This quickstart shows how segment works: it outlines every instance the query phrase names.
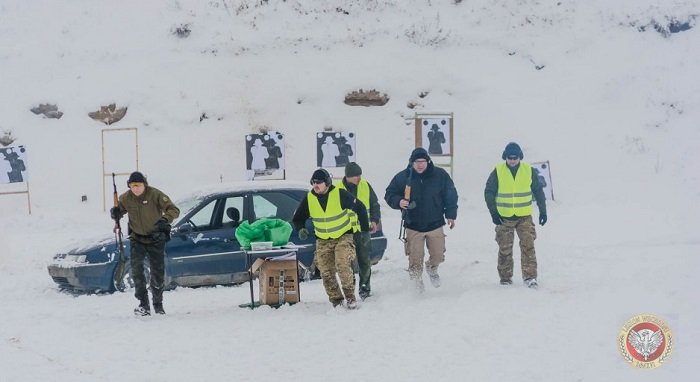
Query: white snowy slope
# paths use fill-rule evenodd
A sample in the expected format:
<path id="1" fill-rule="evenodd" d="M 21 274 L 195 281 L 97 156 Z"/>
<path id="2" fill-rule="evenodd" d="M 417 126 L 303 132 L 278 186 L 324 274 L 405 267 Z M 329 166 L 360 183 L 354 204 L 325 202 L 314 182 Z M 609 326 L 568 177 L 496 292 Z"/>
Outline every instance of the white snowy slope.
<path id="1" fill-rule="evenodd" d="M 697 1 L 599 0 L 523 1 L 519 0 L 407 1 L 329 0 L 287 1 L 220 0 L 100 1 L 0 0 L 0 134 L 25 147 L 28 184 L 0 184 L 0 381 L 166 381 L 210 380 L 266 381 L 280 379 L 319 381 L 680 381 L 693 380 L 700 338 L 698 297 L 700 189 L 699 77 L 700 5 Z M 286 178 L 305 183 L 316 166 L 315 134 L 325 128 L 356 133 L 356 159 L 381 198 L 392 176 L 405 166 L 414 144 L 414 113 L 454 113 L 454 179 L 460 195 L 457 227 L 448 233 L 446 261 L 440 268 L 443 286 L 418 295 L 410 288 L 399 230 L 400 216 L 382 203 L 383 225 L 390 246 L 372 276 L 374 296 L 354 311 L 331 308 L 319 280 L 301 284 L 302 302 L 289 307 L 248 310 L 237 307 L 249 299 L 248 286 L 180 289 L 165 293 L 166 316 L 137 319 L 131 314 L 136 302 L 131 292 L 73 297 L 59 292 L 45 269 L 56 251 L 110 234 L 112 223 L 103 208 L 102 129 L 138 128 L 139 167 L 154 185 L 174 198 L 223 181 L 245 181 L 245 136 L 265 128 L 285 134 Z M 527 161 L 550 161 L 555 201 L 548 201 L 548 224 L 536 229 L 540 290 L 531 291 L 518 282 L 507 288 L 497 284 L 495 233 L 482 196 L 485 180 L 510 140 L 520 143 Z M 630 368 L 618 352 L 617 335 L 628 318 L 645 313 L 658 315 L 669 323 L 675 339 L 671 358 L 657 370 Z M 382 107 L 354 107 L 343 104 L 346 93 L 363 88 L 385 92 L 391 100 Z M 110 103 L 129 108 L 124 119 L 109 127 L 86 116 Z M 48 102 L 64 113 L 61 119 L 42 118 L 28 110 Z M 128 163 L 130 146 L 111 143 L 104 150 L 122 152 Z M 27 194 L 8 194 L 29 187 L 32 213 L 27 215 Z M 185 39 L 173 33 L 184 25 L 192 31 Z M 519 275 L 519 252 L 516 248 L 516 282 Z M 124 176 L 117 185 L 125 191 Z"/>

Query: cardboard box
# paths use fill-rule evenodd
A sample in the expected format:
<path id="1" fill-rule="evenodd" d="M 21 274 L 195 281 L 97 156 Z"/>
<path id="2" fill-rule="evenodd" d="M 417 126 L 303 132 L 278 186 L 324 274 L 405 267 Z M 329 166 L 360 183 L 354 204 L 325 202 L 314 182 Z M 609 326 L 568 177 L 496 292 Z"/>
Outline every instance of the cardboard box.
<path id="1" fill-rule="evenodd" d="M 259 271 L 259 300 L 261 304 L 268 305 L 280 305 L 286 303 L 292 304 L 300 301 L 299 292 L 299 284 L 297 264 L 296 258 L 290 259 L 272 257 L 264 259 L 258 258 L 253 264 L 251 270 L 254 274 Z"/>

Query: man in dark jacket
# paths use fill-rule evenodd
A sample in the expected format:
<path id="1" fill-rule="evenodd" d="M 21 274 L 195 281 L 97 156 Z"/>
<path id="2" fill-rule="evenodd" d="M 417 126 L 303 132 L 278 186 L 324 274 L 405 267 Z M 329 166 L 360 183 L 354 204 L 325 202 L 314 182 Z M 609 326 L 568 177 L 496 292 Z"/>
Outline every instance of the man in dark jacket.
<path id="1" fill-rule="evenodd" d="M 408 167 L 396 174 L 386 189 L 385 200 L 391 208 L 402 210 L 405 233 L 405 252 L 409 259 L 409 274 L 411 279 L 415 281 L 418 291 L 422 292 L 424 288 L 422 276 L 426 244 L 429 252 L 429 259 L 425 264 L 431 283 L 435 287 L 440 287 L 440 278 L 438 272 L 438 267 L 445 259 L 445 234 L 443 228 L 446 219 L 450 229 L 454 228 L 457 215 L 458 203 L 458 194 L 453 182 L 448 173 L 443 169 L 434 165 L 425 149 L 420 147 L 413 150 L 410 158 Z"/>
<path id="2" fill-rule="evenodd" d="M 376 232 L 381 223 L 380 207 L 377 196 L 373 188 L 368 181 L 362 178 L 362 168 L 355 162 L 349 162 L 345 167 L 345 177 L 335 183 L 336 186 L 349 192 L 359 200 L 369 212 L 370 232 L 363 232 L 359 230 L 359 221 L 355 216 L 351 217 L 355 230 L 354 235 L 354 239 L 359 272 L 359 294 L 362 301 L 371 295 L 371 286 L 370 282 L 371 274 L 371 268 L 370 255 L 372 250 L 371 241 L 371 234 Z"/>
<path id="3" fill-rule="evenodd" d="M 292 220 L 294 226 L 301 240 L 306 240 L 309 231 L 304 227 L 306 222 L 310 217 L 314 224 L 314 233 L 316 237 L 316 248 L 314 261 L 320 272 L 324 287 L 331 303 L 335 307 L 342 304 L 344 298 L 349 309 L 357 308 L 357 301 L 355 295 L 352 263 L 356 256 L 353 235 L 354 230 L 348 211 L 352 210 L 358 217 L 361 232 L 369 232 L 368 214 L 363 204 L 347 191 L 332 185 L 332 178 L 326 170 L 321 168 L 312 173 L 311 184 L 313 188 L 299 204 Z M 337 283 L 336 272 L 341 282 L 342 292 Z"/>
<path id="4" fill-rule="evenodd" d="M 520 146 L 516 143 L 512 142 L 507 144 L 502 156 L 505 162 L 497 165 L 490 175 L 486 183 L 484 194 L 486 204 L 495 225 L 496 239 L 499 246 L 498 261 L 497 267 L 502 285 L 512 285 L 513 265 L 513 253 L 514 231 L 517 232 L 520 241 L 522 277 L 526 285 L 531 288 L 537 288 L 537 263 L 535 254 L 534 241 L 536 237 L 535 226 L 532 219 L 532 204 L 533 196 L 537 203 L 539 211 L 539 224 L 544 225 L 547 221 L 547 216 L 544 192 L 538 178 L 538 173 L 527 163 L 521 161 L 524 156 Z"/>
<path id="5" fill-rule="evenodd" d="M 110 211 L 112 219 L 118 220 L 127 212 L 129 217 L 128 228 L 130 243 L 130 267 L 131 275 L 135 285 L 135 295 L 139 302 L 139 306 L 134 310 L 135 314 L 145 316 L 150 314 L 150 307 L 144 271 L 144 258 L 148 258 L 150 266 L 150 286 L 153 299 L 154 311 L 158 314 L 165 314 L 163 307 L 164 271 L 165 243 L 170 239 L 171 222 L 179 216 L 180 211 L 166 194 L 148 184 L 143 174 L 139 172 L 133 172 L 129 177 L 127 183 L 129 190 L 119 196 L 119 207 L 113 207 Z"/>

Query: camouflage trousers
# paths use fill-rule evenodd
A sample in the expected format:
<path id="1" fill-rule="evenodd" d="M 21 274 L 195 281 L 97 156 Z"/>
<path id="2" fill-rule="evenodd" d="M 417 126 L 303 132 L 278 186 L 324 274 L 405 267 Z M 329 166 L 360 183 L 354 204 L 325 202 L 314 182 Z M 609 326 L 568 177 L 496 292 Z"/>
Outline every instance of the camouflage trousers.
<path id="1" fill-rule="evenodd" d="M 513 220 L 503 219 L 503 223 L 495 227 L 496 236 L 495 239 L 499 246 L 498 261 L 497 268 L 501 279 L 512 279 L 514 266 L 513 255 L 514 233 L 517 232 L 521 253 L 521 264 L 522 276 L 524 280 L 537 277 L 537 264 L 534 243 L 536 236 L 535 226 L 531 216 L 526 216 Z"/>
<path id="2" fill-rule="evenodd" d="M 425 257 L 425 246 L 428 250 L 429 258 L 425 264 L 427 268 L 427 272 L 430 274 L 436 273 L 439 265 L 444 262 L 446 249 L 445 244 L 445 234 L 442 226 L 434 230 L 426 232 L 421 232 L 406 228 L 406 241 L 404 244 L 405 253 L 409 261 L 409 274 L 412 279 L 417 279 L 422 277 L 423 269 L 423 261 Z"/>
<path id="3" fill-rule="evenodd" d="M 135 297 L 141 302 L 148 302 L 147 284 L 146 275 L 144 269 L 144 261 L 148 260 L 150 271 L 150 287 L 153 299 L 153 303 L 162 303 L 162 299 L 164 286 L 164 260 L 165 254 L 164 249 L 165 245 L 165 241 L 156 242 L 147 244 L 133 239 L 130 242 L 131 255 L 130 256 L 130 272 L 135 285 Z"/>
<path id="4" fill-rule="evenodd" d="M 348 233 L 343 235 L 337 239 L 317 239 L 316 244 L 315 263 L 320 272 L 324 287 L 331 303 L 338 306 L 344 299 L 348 301 L 356 301 L 354 290 L 354 275 L 352 264 L 356 256 L 354 243 L 352 234 Z M 340 280 L 340 287 L 337 280 L 336 274 Z"/>

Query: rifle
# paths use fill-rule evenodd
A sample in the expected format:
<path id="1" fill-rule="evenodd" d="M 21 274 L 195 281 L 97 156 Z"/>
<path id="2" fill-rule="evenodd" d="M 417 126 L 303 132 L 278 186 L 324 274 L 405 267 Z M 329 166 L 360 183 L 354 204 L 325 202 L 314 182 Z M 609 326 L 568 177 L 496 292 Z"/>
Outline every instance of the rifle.
<path id="1" fill-rule="evenodd" d="M 401 219 L 399 235 L 398 239 L 405 243 L 406 241 L 404 222 L 407 220 L 406 217 L 408 210 L 412 209 L 416 207 L 416 202 L 411 200 L 411 188 L 413 173 L 414 171 L 410 163 L 408 168 L 409 174 L 407 180 L 404 191 L 404 199 L 410 202 L 409 203 L 408 206 L 404 209 L 401 210 Z"/>
<path id="2" fill-rule="evenodd" d="M 119 256 L 114 275 L 114 285 L 117 290 L 124 291 L 125 287 L 123 283 L 123 279 L 125 272 L 125 265 L 126 261 L 124 251 L 124 247 L 120 222 L 120 218 L 114 217 L 116 229 L 115 231 L 115 242 L 118 244 Z M 119 207 L 119 202 L 115 179 L 115 173 L 112 173 L 113 183 L 113 201 L 114 207 Z"/>

